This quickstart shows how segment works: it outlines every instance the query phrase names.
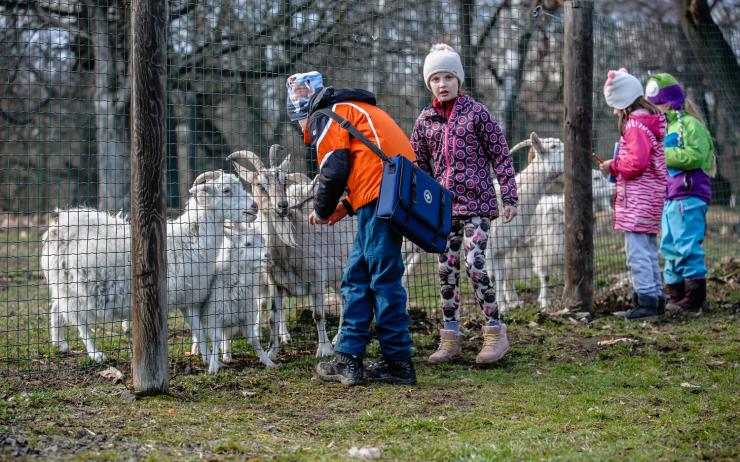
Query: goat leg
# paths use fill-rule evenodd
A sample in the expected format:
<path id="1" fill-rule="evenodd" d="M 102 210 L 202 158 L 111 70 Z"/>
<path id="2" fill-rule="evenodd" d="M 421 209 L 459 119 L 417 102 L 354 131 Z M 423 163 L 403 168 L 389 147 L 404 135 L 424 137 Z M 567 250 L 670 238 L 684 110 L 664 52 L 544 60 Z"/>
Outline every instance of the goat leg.
<path id="1" fill-rule="evenodd" d="M 213 326 L 210 330 L 211 349 L 208 353 L 208 359 L 207 363 L 209 367 L 208 372 L 210 374 L 216 374 L 218 371 L 221 365 L 218 360 L 219 346 L 224 338 L 224 329 L 222 325 L 217 325 L 224 321 L 220 319 L 218 320 L 213 320 Z"/>
<path id="2" fill-rule="evenodd" d="M 69 346 L 64 338 L 64 334 L 62 326 L 63 319 L 62 318 L 57 301 L 53 301 L 51 305 L 49 314 L 50 320 L 50 336 L 52 345 L 56 347 L 60 352 L 65 353 L 69 352 Z"/>
<path id="3" fill-rule="evenodd" d="M 313 295 L 313 304 L 312 308 L 313 318 L 317 328 L 318 340 L 318 345 L 316 357 L 330 356 L 334 354 L 332 346 L 329 340 L 326 328 L 326 322 L 324 300 L 324 292 L 319 292 L 314 294 Z"/>
<path id="4" fill-rule="evenodd" d="M 268 357 L 273 361 L 277 360 L 280 346 L 279 335 L 279 318 L 280 316 L 279 311 L 283 311 L 282 302 L 282 297 L 277 294 L 273 294 L 271 306 L 271 318 L 272 322 L 271 329 L 271 338 L 270 347 L 268 353 Z"/>

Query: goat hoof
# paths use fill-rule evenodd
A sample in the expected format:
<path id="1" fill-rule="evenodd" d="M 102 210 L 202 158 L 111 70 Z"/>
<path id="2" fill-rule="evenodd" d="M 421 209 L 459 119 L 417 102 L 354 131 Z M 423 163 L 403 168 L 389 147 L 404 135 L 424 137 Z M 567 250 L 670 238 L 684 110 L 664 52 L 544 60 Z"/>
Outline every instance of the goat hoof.
<path id="1" fill-rule="evenodd" d="M 105 357 L 103 353 L 101 352 L 95 352 L 93 353 L 89 353 L 89 357 L 94 361 L 99 363 L 103 363 L 105 361 Z"/>
<path id="2" fill-rule="evenodd" d="M 270 349 L 268 352 L 268 358 L 272 361 L 276 361 L 278 358 L 278 350 L 276 349 Z"/>
<path id="3" fill-rule="evenodd" d="M 229 363 L 233 362 L 233 358 L 231 354 L 227 355 L 226 354 L 222 356 L 222 362 L 225 363 Z"/>
<path id="4" fill-rule="evenodd" d="M 280 335 L 280 341 L 282 344 L 286 344 L 291 342 L 291 336 L 289 333 L 285 333 Z"/>
<path id="5" fill-rule="evenodd" d="M 130 331 L 130 321 L 126 320 L 123 320 L 121 324 L 121 328 L 123 333 L 128 334 Z"/>
<path id="6" fill-rule="evenodd" d="M 316 357 L 321 358 L 319 357 L 331 356 L 335 353 L 330 343 L 325 343 L 327 344 L 320 345 L 317 350 Z"/>
<path id="7" fill-rule="evenodd" d="M 60 341 L 56 343 L 56 347 L 59 352 L 64 353 L 68 353 L 70 352 L 69 345 L 66 341 Z"/>

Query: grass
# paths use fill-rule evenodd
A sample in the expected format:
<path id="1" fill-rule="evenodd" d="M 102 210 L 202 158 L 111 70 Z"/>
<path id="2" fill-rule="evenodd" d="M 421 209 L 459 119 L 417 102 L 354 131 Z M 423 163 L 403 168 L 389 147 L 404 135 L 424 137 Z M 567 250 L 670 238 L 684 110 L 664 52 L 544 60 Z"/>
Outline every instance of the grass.
<path id="1" fill-rule="evenodd" d="M 279 369 L 263 370 L 252 357 L 213 376 L 173 371 L 168 395 L 135 399 L 124 384 L 109 384 L 95 374 L 102 367 L 91 367 L 70 377 L 9 380 L 0 387 L 0 438 L 7 440 L 26 442 L 15 448 L 28 459 L 113 460 L 139 459 L 144 460 L 344 460 L 352 446 L 380 448 L 381 460 L 458 461 L 519 460 L 735 460 L 740 456 L 738 378 L 740 336 L 735 312 L 722 310 L 701 317 L 651 324 L 628 324 L 609 317 L 599 317 L 587 325 L 539 315 L 532 309 L 519 310 L 509 321 L 514 351 L 503 363 L 487 370 L 472 365 L 479 344 L 478 327 L 469 322 L 471 338 L 462 363 L 430 368 L 421 360 L 433 350 L 436 339 L 427 333 L 414 335 L 419 379 L 418 387 L 376 385 L 347 388 L 318 381 L 312 372 L 316 361 L 308 355 L 283 356 Z M 599 346 L 599 341 L 626 337 L 634 342 Z M 369 355 L 378 354 L 374 344 Z"/>

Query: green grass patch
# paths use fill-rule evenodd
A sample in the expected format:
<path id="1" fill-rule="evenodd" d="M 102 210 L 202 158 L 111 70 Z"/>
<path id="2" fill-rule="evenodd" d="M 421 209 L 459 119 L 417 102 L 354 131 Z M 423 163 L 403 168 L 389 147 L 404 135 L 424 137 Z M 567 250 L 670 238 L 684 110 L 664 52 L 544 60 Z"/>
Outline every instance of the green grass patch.
<path id="1" fill-rule="evenodd" d="M 320 382 L 313 372 L 316 360 L 309 355 L 283 355 L 279 368 L 265 371 L 252 358 L 212 376 L 174 371 L 168 395 L 135 399 L 124 384 L 109 384 L 94 374 L 103 368 L 93 367 L 59 383 L 53 376 L 32 381 L 8 380 L 0 388 L 0 434 L 25 438 L 29 459 L 125 460 L 133 456 L 139 460 L 276 460 L 283 461 L 346 460 L 351 446 L 380 448 L 382 460 L 442 461 L 537 460 L 735 460 L 739 455 L 737 372 L 740 365 L 740 336 L 734 311 L 716 311 L 703 317 L 648 324 L 631 324 L 600 316 L 589 325 L 575 325 L 559 318 L 543 319 L 529 308 L 512 315 L 509 325 L 514 350 L 499 366 L 483 369 L 472 364 L 480 344 L 475 324 L 468 324 L 470 340 L 461 363 L 432 367 L 422 361 L 435 348 L 435 337 L 415 334 L 419 386 L 370 385 L 351 388 Z M 628 337 L 636 342 L 599 345 L 600 341 Z"/>

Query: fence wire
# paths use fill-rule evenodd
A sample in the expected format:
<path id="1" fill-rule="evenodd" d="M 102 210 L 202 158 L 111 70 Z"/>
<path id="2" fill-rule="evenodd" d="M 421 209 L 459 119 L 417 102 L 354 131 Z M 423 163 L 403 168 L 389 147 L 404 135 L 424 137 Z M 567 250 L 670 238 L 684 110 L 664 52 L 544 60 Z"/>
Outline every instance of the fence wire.
<path id="1" fill-rule="evenodd" d="M 286 313 L 280 340 L 292 340 L 283 349 L 300 352 L 314 351 L 318 339 L 310 308 L 324 305 L 330 338 L 336 331 L 342 300 L 336 289 L 354 230 L 350 219 L 342 230 L 303 227 L 310 188 L 295 185 L 284 190 L 292 211 L 286 219 L 269 210 L 268 199 L 276 201 L 275 181 L 286 181 L 263 174 L 290 154 L 289 173 L 304 173 L 308 182 L 318 173 L 315 155 L 303 142 L 302 132 L 287 115 L 285 77 L 297 71 L 320 70 L 327 85 L 363 88 L 375 93 L 379 103 L 409 135 L 420 110 L 432 103 L 420 69 L 432 43 L 447 42 L 461 54 L 466 72 L 464 91 L 487 105 L 504 129 L 510 148 L 536 134 L 550 150 L 531 160 L 527 148 L 514 152 L 520 198 L 519 219 L 507 233 L 506 293 L 497 296 L 513 310 L 520 306 L 556 306 L 562 289 L 563 238 L 562 158 L 563 82 L 563 8 L 530 8 L 527 2 L 497 2 L 297 0 L 177 1 L 170 2 L 168 39 L 167 196 L 172 221 L 189 209 L 193 216 L 209 206 L 188 202 L 195 178 L 207 171 L 236 172 L 226 158 L 232 151 L 252 150 L 263 164 L 242 183 L 259 199 L 263 212 L 252 232 L 232 226 L 195 238 L 193 226 L 170 226 L 169 277 L 169 356 L 174 363 L 193 355 L 187 305 L 223 314 L 227 325 L 245 324 L 245 332 L 258 331 L 265 346 L 270 339 L 270 280 L 266 270 L 283 272 Z M 128 321 L 130 306 L 127 215 L 129 205 L 130 27 L 126 1 L 20 2 L 0 3 L 0 211 L 0 375 L 34 372 L 50 373 L 95 363 L 80 336 L 86 326 L 92 343 L 111 362 L 127 363 L 130 356 Z M 625 67 L 644 82 L 652 72 L 670 72 L 678 78 L 701 109 L 714 138 L 719 163 L 705 244 L 709 266 L 714 269 L 723 257 L 740 255 L 738 213 L 735 202 L 740 176 L 733 84 L 737 78 L 738 28 L 703 32 L 712 50 L 729 48 L 734 68 L 698 55 L 678 25 L 620 20 L 613 13 L 594 20 L 594 150 L 603 158 L 610 158 L 619 133 L 600 91 L 608 70 Z M 621 234 L 612 231 L 612 184 L 594 173 L 594 203 L 594 229 L 596 302 L 612 301 L 612 289 L 628 285 Z M 441 317 L 436 258 L 404 246 L 409 308 L 417 325 L 434 326 Z M 468 281 L 463 278 L 462 303 L 464 319 L 481 316 Z M 233 331 L 235 355 L 254 359 L 254 350 Z M 42 255 L 64 255 L 47 264 L 61 271 L 44 273 Z M 223 232 L 234 245 L 250 245 L 233 251 L 220 250 Z M 225 202 L 216 202 L 212 216 L 229 217 Z M 275 143 L 284 147 L 271 165 L 267 149 Z M 293 251 L 280 253 L 286 239 L 298 242 Z M 533 162 L 548 162 L 549 169 L 526 168 Z M 63 339 L 50 337 L 56 321 Z M 60 290 L 53 286 L 54 277 L 65 278 Z M 215 318 L 203 317 L 203 325 L 213 325 Z M 207 247 L 186 249 L 194 241 Z"/>

